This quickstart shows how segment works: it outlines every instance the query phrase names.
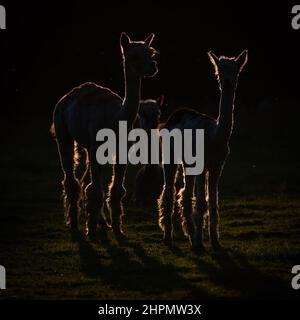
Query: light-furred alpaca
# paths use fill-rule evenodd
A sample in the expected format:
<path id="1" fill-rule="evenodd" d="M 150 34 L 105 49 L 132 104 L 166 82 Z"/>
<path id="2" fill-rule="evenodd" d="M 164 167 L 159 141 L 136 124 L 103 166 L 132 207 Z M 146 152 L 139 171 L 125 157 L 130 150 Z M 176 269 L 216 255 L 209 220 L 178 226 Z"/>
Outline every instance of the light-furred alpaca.
<path id="1" fill-rule="evenodd" d="M 135 188 L 135 201 L 136 205 L 148 205 L 155 204 L 158 198 L 161 193 L 163 186 L 163 170 L 161 164 L 151 164 L 149 160 L 149 163 L 141 167 L 138 171 L 136 175 Z M 160 123 L 161 109 L 162 105 L 163 107 L 164 97 L 162 96 L 156 100 L 149 99 L 141 102 L 139 111 L 138 116 L 140 128 L 144 129 L 150 138 L 151 129 L 156 129 Z M 148 159 L 150 159 L 151 146 L 149 143 L 148 148 Z"/>
<path id="2" fill-rule="evenodd" d="M 197 176 L 187 175 L 184 174 L 184 186 L 181 190 L 178 202 L 181 213 L 183 231 L 190 241 L 193 249 L 200 249 L 203 247 L 202 238 L 204 216 L 206 212 L 209 214 L 209 233 L 212 246 L 216 249 L 220 247 L 219 240 L 219 220 L 218 187 L 220 177 L 227 157 L 229 153 L 229 142 L 233 127 L 233 120 L 235 93 L 237 86 L 239 74 L 247 62 L 248 58 L 248 51 L 244 50 L 237 58 L 230 58 L 222 56 L 219 58 L 211 52 L 207 53 L 215 69 L 216 76 L 219 83 L 220 93 L 219 114 L 217 119 L 214 119 L 190 109 L 182 109 L 173 113 L 164 126 L 170 130 L 177 128 L 181 130 L 186 129 L 204 129 L 204 170 L 202 174 Z M 163 165 L 164 173 L 164 186 L 163 191 L 158 201 L 159 215 L 159 225 L 164 232 L 164 240 L 166 244 L 171 244 L 173 232 L 172 217 L 174 209 L 175 193 L 174 182 L 178 165 L 170 164 Z M 195 148 L 195 131 L 194 131 L 191 147 Z M 185 172 L 187 165 L 183 163 L 183 172 Z"/>
<path id="3" fill-rule="evenodd" d="M 154 76 L 158 71 L 154 57 L 156 50 L 150 46 L 155 35 L 152 34 L 143 41 L 131 41 L 127 33 L 122 33 L 120 39 L 125 81 L 125 95 L 124 100 L 109 89 L 92 83 L 87 83 L 75 88 L 63 97 L 56 105 L 53 118 L 53 122 L 60 159 L 64 175 L 63 186 L 64 190 L 66 223 L 76 230 L 78 226 L 78 214 L 81 186 L 75 175 L 76 163 L 76 144 L 87 150 L 88 158 L 87 173 L 90 167 L 91 182 L 85 187 L 85 207 L 87 215 L 87 235 L 94 236 L 98 226 L 109 227 L 102 211 L 103 205 L 102 166 L 96 161 L 96 151 L 99 146 L 100 142 L 96 142 L 96 133 L 103 128 L 111 128 L 117 135 L 119 121 L 127 121 L 128 130 L 130 130 L 136 118 L 140 102 L 141 78 Z M 118 153 L 116 157 L 117 161 L 113 168 L 113 176 L 109 188 L 107 203 L 110 211 L 112 228 L 116 236 L 121 236 L 123 233 L 121 228 L 123 211 L 122 200 L 126 193 L 123 183 L 126 169 L 126 165 L 118 163 Z"/>

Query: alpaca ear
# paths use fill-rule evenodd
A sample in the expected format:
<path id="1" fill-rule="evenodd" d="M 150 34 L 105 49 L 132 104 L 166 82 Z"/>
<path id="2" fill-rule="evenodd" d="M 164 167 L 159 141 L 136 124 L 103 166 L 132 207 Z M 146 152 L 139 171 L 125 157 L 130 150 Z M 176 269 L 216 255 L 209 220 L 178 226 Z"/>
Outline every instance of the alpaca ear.
<path id="1" fill-rule="evenodd" d="M 148 44 L 146 45 L 150 46 L 155 36 L 155 35 L 156 34 L 152 33 L 144 40 L 145 44 Z"/>
<path id="2" fill-rule="evenodd" d="M 210 51 L 206 54 L 208 54 L 208 56 L 216 71 L 217 73 L 218 68 L 219 58 L 211 51 Z"/>
<path id="3" fill-rule="evenodd" d="M 165 97 L 163 96 L 165 95 L 162 95 L 156 99 L 157 104 L 161 107 L 160 108 L 163 106 Z"/>
<path id="4" fill-rule="evenodd" d="M 125 49 L 126 50 L 131 42 L 130 37 L 124 32 L 122 32 L 120 38 L 120 44 L 121 48 L 123 51 L 123 53 Z"/>
<path id="5" fill-rule="evenodd" d="M 248 50 L 244 50 L 235 60 L 238 65 L 239 71 L 241 72 L 243 68 L 246 64 L 248 60 Z"/>

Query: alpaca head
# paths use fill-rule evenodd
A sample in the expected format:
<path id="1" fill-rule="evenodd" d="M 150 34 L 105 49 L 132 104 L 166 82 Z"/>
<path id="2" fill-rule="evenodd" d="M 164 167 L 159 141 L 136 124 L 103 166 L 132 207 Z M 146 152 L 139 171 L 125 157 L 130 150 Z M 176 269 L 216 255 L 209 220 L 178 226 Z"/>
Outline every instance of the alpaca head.
<path id="1" fill-rule="evenodd" d="M 164 96 L 162 96 L 155 100 L 151 99 L 141 101 L 138 114 L 140 125 L 141 128 L 147 131 L 151 129 L 156 129 L 160 121 L 161 112 L 161 108 L 164 102 Z"/>
<path id="2" fill-rule="evenodd" d="M 235 88 L 237 84 L 238 77 L 243 68 L 246 64 L 248 59 L 248 51 L 244 50 L 238 57 L 233 57 L 229 58 L 224 56 L 218 57 L 212 52 L 207 52 L 210 60 L 214 66 L 216 75 L 220 85 L 220 89 L 233 88 L 231 87 Z"/>
<path id="3" fill-rule="evenodd" d="M 135 75 L 141 77 L 151 77 L 155 75 L 158 71 L 157 66 L 157 62 L 153 59 L 158 52 L 151 46 L 151 44 L 155 35 L 153 33 L 148 36 L 144 41 L 132 41 L 127 34 L 123 32 L 120 38 L 120 44 L 124 62 L 126 67 Z"/>

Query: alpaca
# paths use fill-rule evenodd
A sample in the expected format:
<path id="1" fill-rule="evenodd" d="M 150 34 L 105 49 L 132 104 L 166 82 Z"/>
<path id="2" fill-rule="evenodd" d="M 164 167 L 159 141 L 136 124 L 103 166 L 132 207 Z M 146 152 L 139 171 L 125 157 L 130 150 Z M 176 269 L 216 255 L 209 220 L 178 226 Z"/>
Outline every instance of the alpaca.
<path id="1" fill-rule="evenodd" d="M 118 133 L 118 121 L 127 121 L 129 131 L 136 118 L 140 102 L 141 78 L 154 76 L 158 71 L 154 57 L 157 52 L 151 45 L 155 34 L 151 34 L 143 41 L 132 41 L 126 33 L 121 33 L 120 44 L 122 55 L 125 84 L 125 95 L 124 99 L 109 89 L 93 83 L 85 83 L 75 88 L 59 100 L 55 108 L 53 118 L 53 127 L 55 134 L 62 168 L 64 175 L 63 185 L 66 222 L 72 229 L 78 229 L 78 217 L 79 203 L 82 187 L 75 175 L 75 171 L 77 163 L 77 144 L 86 150 L 88 157 L 88 161 L 86 165 L 86 175 L 90 174 L 91 181 L 84 189 L 84 201 L 87 218 L 86 229 L 87 235 L 93 237 L 98 227 L 110 228 L 102 212 L 103 204 L 103 186 L 102 178 L 103 168 L 96 160 L 96 151 L 99 145 L 96 141 L 96 134 L 100 129 L 109 128 Z M 107 203 L 111 218 L 111 226 L 116 236 L 123 236 L 122 225 L 123 208 L 122 201 L 126 193 L 124 186 L 124 181 L 126 169 L 126 165 L 117 163 L 120 155 L 116 155 L 117 162 L 113 167 L 113 176 L 109 188 Z"/>
<path id="2" fill-rule="evenodd" d="M 235 93 L 237 86 L 239 74 L 247 62 L 248 58 L 248 51 L 244 50 L 237 58 L 218 57 L 212 52 L 208 53 L 209 58 L 214 67 L 216 76 L 219 84 L 220 93 L 219 114 L 217 119 L 214 119 L 190 109 L 183 109 L 174 112 L 166 122 L 165 127 L 170 130 L 177 128 L 181 130 L 186 129 L 204 129 L 205 160 L 202 174 L 195 176 L 185 174 L 187 166 L 184 162 L 182 165 L 184 176 L 184 187 L 181 189 L 178 203 L 181 213 L 182 226 L 184 233 L 189 240 L 193 249 L 199 250 L 203 248 L 202 237 L 204 216 L 209 213 L 209 233 L 211 245 L 216 249 L 220 248 L 219 239 L 219 220 L 218 187 L 219 182 L 225 162 L 229 154 L 229 142 L 233 127 L 233 120 Z M 164 233 L 164 240 L 166 244 L 171 245 L 173 234 L 172 218 L 174 209 L 175 193 L 174 181 L 178 167 L 178 164 L 163 164 L 164 176 L 164 186 L 163 191 L 158 201 L 159 217 L 159 225 Z M 195 138 L 191 143 L 191 147 L 195 147 Z"/>
<path id="3" fill-rule="evenodd" d="M 162 166 L 158 164 L 150 164 L 144 165 L 138 170 L 136 177 L 135 191 L 135 195 L 134 199 L 137 205 L 142 205 L 153 204 L 158 198 L 161 193 L 163 185 L 163 173 Z M 165 100 L 163 95 L 155 100 L 153 99 L 141 100 L 139 109 L 137 117 L 139 127 L 145 130 L 149 137 L 151 129 L 157 128 L 160 123 L 161 109 Z M 82 190 L 90 183 L 89 167 L 87 167 L 81 179 Z M 149 153 L 150 151 L 150 145 L 149 147 Z"/>
<path id="4" fill-rule="evenodd" d="M 141 206 L 155 204 L 161 193 L 163 186 L 163 172 L 161 164 L 150 164 L 143 165 L 138 171 L 136 176 L 135 187 L 135 201 L 136 205 Z M 161 109 L 163 105 L 164 99 L 163 95 L 156 100 L 146 100 L 141 102 L 140 107 L 138 114 L 139 123 L 141 128 L 145 130 L 150 137 L 151 129 L 156 129 L 159 125 L 161 113 Z M 151 145 L 149 145 L 149 155 L 151 150 Z"/>
<path id="5" fill-rule="evenodd" d="M 137 205 L 149 205 L 155 203 L 161 193 L 163 186 L 163 172 L 161 164 L 149 164 L 142 166 L 138 171 L 136 175 L 135 188 L 135 193 L 134 200 Z M 141 100 L 139 110 L 137 115 L 139 127 L 143 129 L 147 132 L 148 136 L 150 136 L 150 130 L 158 127 L 160 123 L 161 109 L 165 100 L 163 95 L 155 100 L 153 99 Z M 90 182 L 89 167 L 87 167 L 86 170 L 81 179 L 82 189 L 84 189 Z M 150 144 L 149 146 L 149 153 L 150 151 Z M 103 209 L 106 209 L 105 205 Z"/>

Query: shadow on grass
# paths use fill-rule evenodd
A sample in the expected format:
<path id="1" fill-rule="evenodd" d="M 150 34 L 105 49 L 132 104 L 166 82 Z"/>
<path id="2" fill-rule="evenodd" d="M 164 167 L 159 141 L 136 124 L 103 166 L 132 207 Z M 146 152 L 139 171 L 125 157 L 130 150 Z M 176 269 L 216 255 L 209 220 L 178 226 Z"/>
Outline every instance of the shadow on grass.
<path id="1" fill-rule="evenodd" d="M 278 277 L 264 273 L 252 266 L 244 255 L 230 250 L 222 249 L 220 252 L 210 255 L 215 263 L 209 263 L 199 256 L 200 257 L 194 257 L 193 260 L 201 271 L 206 273 L 211 281 L 216 285 L 221 286 L 227 289 L 231 289 L 239 292 L 239 296 L 241 299 L 246 298 L 255 298 L 259 299 L 278 298 L 286 299 L 291 298 L 296 298 L 295 292 L 291 288 L 290 283 L 285 281 Z"/>
<path id="2" fill-rule="evenodd" d="M 138 243 L 133 243 L 129 241 L 117 244 L 115 244 L 109 241 L 101 242 L 101 246 L 106 250 L 107 255 L 102 257 L 91 242 L 85 238 L 83 234 L 79 233 L 72 239 L 79 244 L 79 253 L 82 271 L 88 276 L 103 281 L 119 290 L 127 290 L 142 292 L 142 299 L 144 294 L 150 295 L 152 294 L 167 295 L 175 291 L 179 291 L 187 298 L 197 292 L 197 295 L 208 298 L 209 296 L 208 292 L 202 290 L 198 287 L 194 287 L 192 283 L 178 274 L 173 266 L 169 264 L 163 264 L 158 258 L 150 256 L 145 250 L 143 246 Z"/>

